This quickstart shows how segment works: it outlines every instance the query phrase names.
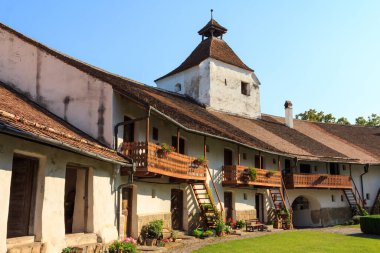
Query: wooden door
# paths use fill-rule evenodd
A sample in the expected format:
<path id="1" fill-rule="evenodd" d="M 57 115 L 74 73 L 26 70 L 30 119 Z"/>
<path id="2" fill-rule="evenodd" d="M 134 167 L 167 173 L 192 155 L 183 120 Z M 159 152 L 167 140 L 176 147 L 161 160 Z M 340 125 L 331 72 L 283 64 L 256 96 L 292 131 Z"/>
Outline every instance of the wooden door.
<path id="1" fill-rule="evenodd" d="M 185 154 L 185 140 L 182 138 L 179 139 L 179 149 L 177 146 L 177 138 L 176 136 L 172 136 L 172 146 L 177 150 L 175 151 L 181 154 Z"/>
<path id="2" fill-rule="evenodd" d="M 224 192 L 224 207 L 226 215 L 226 220 L 233 217 L 233 205 L 232 196 L 232 192 Z"/>
<path id="3" fill-rule="evenodd" d="M 171 192 L 171 215 L 172 225 L 172 229 L 179 230 L 181 230 L 183 227 L 182 221 L 183 213 L 183 194 L 182 190 L 176 189 L 172 189 Z"/>
<path id="4" fill-rule="evenodd" d="M 33 227 L 33 219 L 32 219 L 34 211 L 35 189 L 36 174 L 38 166 L 38 160 L 30 158 L 15 156 L 13 160 L 10 194 L 9 208 L 7 230 L 7 237 L 9 238 L 29 235 L 31 231 L 30 227 Z"/>
<path id="5" fill-rule="evenodd" d="M 256 194 L 255 196 L 255 200 L 256 216 L 258 217 L 256 217 L 259 221 L 264 222 L 263 218 L 264 218 L 263 200 L 263 194 Z"/>
<path id="6" fill-rule="evenodd" d="M 228 166 L 229 165 L 233 165 L 233 154 L 231 150 L 229 149 L 224 149 L 224 165 Z"/>
<path id="7" fill-rule="evenodd" d="M 122 213 L 124 217 L 124 234 L 129 237 L 131 236 L 132 215 L 132 188 L 123 188 L 122 193 Z"/>
<path id="8" fill-rule="evenodd" d="M 132 124 L 124 125 L 123 138 L 124 142 L 134 142 L 134 135 L 135 125 L 134 123 L 130 123 Z M 127 121 L 132 119 L 124 115 L 124 121 Z"/>

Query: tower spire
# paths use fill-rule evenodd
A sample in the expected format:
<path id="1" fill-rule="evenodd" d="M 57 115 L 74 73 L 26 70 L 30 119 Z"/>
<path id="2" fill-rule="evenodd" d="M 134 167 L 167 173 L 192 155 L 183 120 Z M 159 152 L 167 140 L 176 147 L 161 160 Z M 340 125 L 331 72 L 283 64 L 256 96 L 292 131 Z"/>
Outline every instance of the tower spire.
<path id="1" fill-rule="evenodd" d="M 219 24 L 216 20 L 213 19 L 213 9 L 211 9 L 210 12 L 211 18 L 209 22 L 199 31 L 198 32 L 199 35 L 202 35 L 202 40 L 206 39 L 204 38 L 215 37 L 219 37 L 222 39 L 223 34 L 227 32 L 227 29 Z"/>

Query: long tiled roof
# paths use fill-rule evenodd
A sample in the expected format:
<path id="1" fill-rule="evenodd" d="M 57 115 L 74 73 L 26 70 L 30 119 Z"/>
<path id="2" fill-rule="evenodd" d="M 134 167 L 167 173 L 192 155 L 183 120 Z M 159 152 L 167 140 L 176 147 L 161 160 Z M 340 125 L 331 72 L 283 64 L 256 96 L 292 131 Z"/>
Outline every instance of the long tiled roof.
<path id="1" fill-rule="evenodd" d="M 65 121 L 56 116 L 20 95 L 16 92 L 6 87 L 4 84 L 0 83 L 0 125 L 6 126 L 7 128 L 14 129 L 37 139 L 42 139 L 46 140 L 52 145 L 59 143 L 64 144 L 67 149 L 84 153 L 89 154 L 94 157 L 119 163 L 128 163 L 125 159 L 118 155 L 115 151 L 103 146 L 94 139 L 69 124 Z"/>
<path id="2" fill-rule="evenodd" d="M 155 80 L 157 81 L 180 72 L 195 66 L 199 65 L 200 63 L 208 58 L 212 58 L 223 62 L 249 71 L 254 71 L 242 62 L 242 61 L 236 54 L 228 45 L 224 40 L 211 36 L 200 43 L 181 65 L 169 73 Z"/>
<path id="3" fill-rule="evenodd" d="M 380 164 L 380 127 L 369 127 L 349 126 L 334 124 L 325 124 L 305 121 L 295 120 L 293 129 L 286 127 L 284 123 L 284 118 L 262 114 L 262 119 L 249 119 L 209 110 L 188 98 L 177 94 L 169 93 L 105 71 L 60 53 L 41 44 L 1 24 L 0 28 L 5 29 L 26 41 L 36 46 L 72 66 L 112 85 L 115 91 L 146 106 L 150 106 L 169 117 L 188 130 L 229 140 L 254 148 L 269 152 L 276 153 L 307 160 L 333 161 Z M 211 44 L 211 39 L 203 41 Z M 213 40 L 222 41 L 214 38 Z"/>

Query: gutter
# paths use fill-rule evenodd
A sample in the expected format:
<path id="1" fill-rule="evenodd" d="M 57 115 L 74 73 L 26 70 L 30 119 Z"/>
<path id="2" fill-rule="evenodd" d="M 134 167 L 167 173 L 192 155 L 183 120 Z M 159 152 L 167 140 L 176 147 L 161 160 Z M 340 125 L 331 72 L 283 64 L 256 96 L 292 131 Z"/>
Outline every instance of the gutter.
<path id="1" fill-rule="evenodd" d="M 95 153 L 86 151 L 79 148 L 73 147 L 69 145 L 62 142 L 41 136 L 37 136 L 17 129 L 0 123 L 0 132 L 7 135 L 17 137 L 26 140 L 55 147 L 63 150 L 79 154 L 107 162 L 123 166 L 132 167 L 132 164 L 130 164 L 115 160 L 101 156 Z"/>
<path id="2" fill-rule="evenodd" d="M 361 186 L 362 197 L 363 201 L 363 206 L 365 201 L 364 194 L 364 189 L 363 180 L 363 176 L 369 172 L 369 170 L 370 164 L 366 164 L 364 167 L 364 174 L 363 172 L 360 176 Z"/>

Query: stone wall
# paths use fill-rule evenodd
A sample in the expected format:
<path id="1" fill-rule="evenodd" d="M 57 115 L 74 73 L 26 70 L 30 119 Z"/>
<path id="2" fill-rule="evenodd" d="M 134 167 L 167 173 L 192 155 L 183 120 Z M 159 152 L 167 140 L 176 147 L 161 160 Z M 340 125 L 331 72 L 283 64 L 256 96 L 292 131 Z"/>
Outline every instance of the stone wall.
<path id="1" fill-rule="evenodd" d="M 342 224 L 348 220 L 352 218 L 352 213 L 350 207 L 342 207 L 340 208 L 322 208 L 320 211 L 320 217 L 322 225 L 323 226 L 330 226 L 340 224 Z"/>
<path id="2" fill-rule="evenodd" d="M 164 222 L 164 228 L 169 229 L 171 229 L 171 213 L 158 213 L 160 214 L 141 215 L 137 215 L 138 217 L 138 234 L 140 235 L 142 227 L 152 221 L 162 219 Z"/>
<path id="3" fill-rule="evenodd" d="M 235 211 L 236 216 L 236 220 L 242 220 L 255 219 L 256 217 L 256 210 L 254 209 L 250 209 L 252 210 Z"/>

